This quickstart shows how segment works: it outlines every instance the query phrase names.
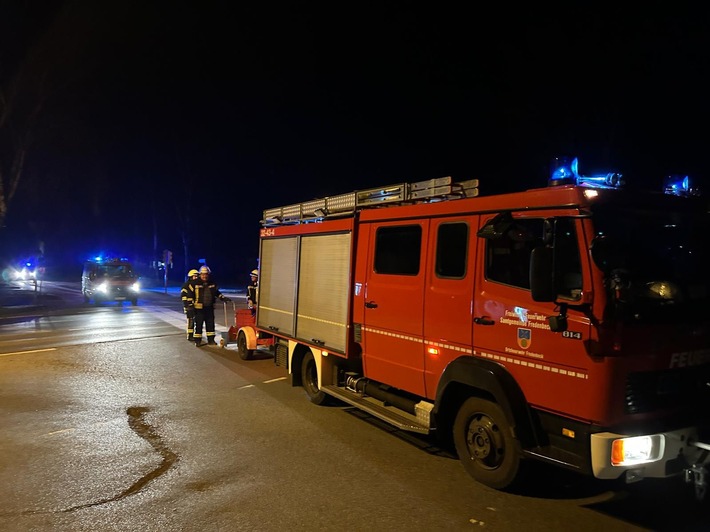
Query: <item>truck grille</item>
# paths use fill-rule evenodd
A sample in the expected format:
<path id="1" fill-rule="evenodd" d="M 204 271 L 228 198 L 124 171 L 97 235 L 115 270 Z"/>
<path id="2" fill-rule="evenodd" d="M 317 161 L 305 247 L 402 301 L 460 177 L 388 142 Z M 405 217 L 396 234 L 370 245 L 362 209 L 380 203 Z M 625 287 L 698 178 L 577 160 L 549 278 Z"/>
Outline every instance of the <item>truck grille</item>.
<path id="1" fill-rule="evenodd" d="M 625 391 L 625 410 L 627 414 L 635 414 L 651 412 L 658 410 L 684 407 L 701 408 L 710 401 L 710 364 L 691 368 L 678 369 L 630 374 L 627 379 Z"/>

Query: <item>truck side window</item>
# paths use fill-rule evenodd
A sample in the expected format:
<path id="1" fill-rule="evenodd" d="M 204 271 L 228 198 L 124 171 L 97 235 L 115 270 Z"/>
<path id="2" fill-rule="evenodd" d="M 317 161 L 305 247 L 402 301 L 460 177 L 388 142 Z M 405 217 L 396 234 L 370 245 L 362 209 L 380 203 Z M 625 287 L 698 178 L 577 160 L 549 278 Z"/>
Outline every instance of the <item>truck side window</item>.
<path id="1" fill-rule="evenodd" d="M 525 289 L 530 289 L 529 269 L 530 265 L 530 254 L 533 248 L 542 244 L 544 219 L 516 219 L 512 226 L 499 238 L 486 240 L 486 279 Z"/>
<path id="2" fill-rule="evenodd" d="M 421 226 L 417 225 L 382 227 L 377 229 L 376 235 L 374 259 L 374 268 L 377 273 L 384 274 L 407 275 L 415 275 L 419 274 L 422 232 Z"/>
<path id="3" fill-rule="evenodd" d="M 468 224 L 460 222 L 456 223 L 444 223 L 439 226 L 437 236 L 436 261 L 435 270 L 437 277 L 454 278 L 460 279 L 464 277 L 466 272 L 466 263 L 468 244 Z"/>

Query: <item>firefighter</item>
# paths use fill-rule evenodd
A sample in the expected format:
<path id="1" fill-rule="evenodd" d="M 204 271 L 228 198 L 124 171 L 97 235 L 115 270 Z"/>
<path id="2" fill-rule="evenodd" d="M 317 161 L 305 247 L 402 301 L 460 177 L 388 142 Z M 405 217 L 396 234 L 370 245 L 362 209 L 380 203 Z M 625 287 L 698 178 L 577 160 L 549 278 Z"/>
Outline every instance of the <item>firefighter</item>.
<path id="1" fill-rule="evenodd" d="M 256 309 L 258 298 L 258 278 L 259 274 L 257 269 L 253 269 L 250 274 L 250 283 L 247 288 L 247 304 L 248 308 L 252 310 L 252 314 L 256 314 Z"/>
<path id="2" fill-rule="evenodd" d="M 195 269 L 191 269 L 188 273 L 186 282 L 181 286 L 181 298 L 187 322 L 187 340 L 192 342 L 194 339 L 194 319 L 195 315 L 194 302 L 192 295 L 192 291 L 189 288 L 190 283 L 197 280 L 199 276 L 199 272 Z"/>
<path id="3" fill-rule="evenodd" d="M 199 279 L 190 282 L 188 288 L 191 293 L 194 305 L 195 313 L 195 317 L 194 342 L 198 348 L 202 343 L 202 329 L 204 323 L 208 345 L 216 345 L 215 338 L 215 327 L 214 304 L 215 300 L 219 299 L 225 302 L 229 302 L 232 300 L 222 294 L 215 283 L 210 278 L 211 272 L 210 268 L 205 265 L 199 269 Z"/>

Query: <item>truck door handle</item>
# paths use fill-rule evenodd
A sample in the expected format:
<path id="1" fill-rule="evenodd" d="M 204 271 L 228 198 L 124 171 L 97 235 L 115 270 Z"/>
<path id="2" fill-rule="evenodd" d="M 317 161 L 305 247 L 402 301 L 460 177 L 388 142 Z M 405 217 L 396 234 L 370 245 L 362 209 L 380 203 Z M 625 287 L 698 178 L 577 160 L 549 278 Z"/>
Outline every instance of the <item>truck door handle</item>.
<path id="1" fill-rule="evenodd" d="M 368 308 L 376 308 L 379 306 L 373 301 L 366 301 L 365 303 L 365 307 Z"/>
<path id="2" fill-rule="evenodd" d="M 473 321 L 477 324 L 482 325 L 493 325 L 495 324 L 494 320 L 491 319 L 487 317 L 475 317 Z"/>

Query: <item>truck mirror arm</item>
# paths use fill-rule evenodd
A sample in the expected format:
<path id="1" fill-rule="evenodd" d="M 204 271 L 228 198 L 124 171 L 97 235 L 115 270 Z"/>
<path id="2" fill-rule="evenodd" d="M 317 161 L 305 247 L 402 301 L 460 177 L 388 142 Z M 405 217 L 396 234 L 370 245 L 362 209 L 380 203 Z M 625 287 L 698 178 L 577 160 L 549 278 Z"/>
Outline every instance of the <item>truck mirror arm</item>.
<path id="1" fill-rule="evenodd" d="M 567 330 L 568 323 L 567 322 L 567 315 L 568 303 L 559 303 L 559 314 L 556 316 L 552 316 L 548 317 L 548 323 L 552 332 L 563 332 Z"/>

